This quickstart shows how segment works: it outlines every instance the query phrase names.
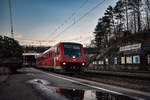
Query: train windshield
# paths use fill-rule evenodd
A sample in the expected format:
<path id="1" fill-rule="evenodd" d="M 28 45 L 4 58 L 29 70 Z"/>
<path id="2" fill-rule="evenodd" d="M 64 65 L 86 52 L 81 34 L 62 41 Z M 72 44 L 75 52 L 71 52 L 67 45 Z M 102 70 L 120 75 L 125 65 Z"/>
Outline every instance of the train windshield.
<path id="1" fill-rule="evenodd" d="M 64 44 L 64 53 L 66 58 L 81 58 L 82 56 L 81 54 L 81 50 L 80 45 L 74 45 L 68 44 L 70 45 Z"/>

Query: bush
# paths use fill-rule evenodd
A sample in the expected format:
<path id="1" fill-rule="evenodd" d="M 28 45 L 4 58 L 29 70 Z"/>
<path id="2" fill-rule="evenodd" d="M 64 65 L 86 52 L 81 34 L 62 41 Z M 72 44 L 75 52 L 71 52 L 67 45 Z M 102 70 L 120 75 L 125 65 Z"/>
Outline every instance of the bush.
<path id="1" fill-rule="evenodd" d="M 16 67 L 18 69 L 17 67 L 22 65 L 22 48 L 19 44 L 18 41 L 15 40 L 11 38 L 4 36 L 5 37 L 0 36 L 0 65 L 3 66 L 10 66 L 8 67 L 12 68 Z"/>

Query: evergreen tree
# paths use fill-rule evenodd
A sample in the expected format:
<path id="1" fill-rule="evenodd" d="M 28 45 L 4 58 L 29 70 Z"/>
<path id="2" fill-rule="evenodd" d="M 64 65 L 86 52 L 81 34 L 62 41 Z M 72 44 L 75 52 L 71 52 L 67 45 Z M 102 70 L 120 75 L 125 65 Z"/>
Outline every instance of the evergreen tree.
<path id="1" fill-rule="evenodd" d="M 98 47 L 102 47 L 102 46 L 104 43 L 104 30 L 102 29 L 104 29 L 103 25 L 102 18 L 100 18 L 98 23 L 95 29 L 95 33 L 94 31 L 95 37 L 95 45 Z"/>
<path id="2" fill-rule="evenodd" d="M 127 32 L 135 33 L 141 31 L 145 28 L 148 30 L 150 29 L 150 0 L 118 0 L 118 1 L 114 7 L 110 6 L 107 8 L 105 12 L 103 17 L 99 19 L 98 23 L 96 26 L 94 34 L 95 36 L 95 40 L 94 42 L 97 47 L 107 47 L 110 39 L 113 40 L 115 36 L 115 38 L 116 40 L 120 38 L 126 34 L 130 34 Z M 146 21 L 145 22 L 145 23 L 142 22 Z M 145 26 L 143 25 L 146 24 Z M 144 9 L 146 10 L 143 10 Z"/>
<path id="3" fill-rule="evenodd" d="M 123 28 L 124 22 L 122 22 L 126 19 L 124 19 L 124 15 L 125 9 L 123 7 L 124 4 L 123 4 L 122 0 L 119 0 L 116 4 L 116 6 L 114 8 L 114 13 L 117 25 L 116 23 L 116 31 L 117 35 L 116 33 L 116 39 L 118 36 L 119 38 L 121 34 L 118 33 L 120 33 L 124 30 L 124 26 Z"/>
<path id="4" fill-rule="evenodd" d="M 138 30 L 138 33 L 141 29 L 141 10 L 142 4 L 142 0 L 128 0 L 129 3 L 128 3 L 131 14 L 134 16 L 134 32 L 135 34 Z"/>
<path id="5" fill-rule="evenodd" d="M 109 6 L 106 11 L 105 10 L 104 16 L 107 16 L 105 17 L 109 20 L 107 20 L 108 26 L 108 41 L 109 39 L 113 34 L 115 30 L 114 20 L 113 7 L 111 6 Z"/>
<path id="6" fill-rule="evenodd" d="M 128 0 L 124 0 L 123 2 L 125 9 L 126 22 L 126 31 L 129 31 L 129 20 L 128 7 Z"/>
<path id="7" fill-rule="evenodd" d="M 150 1 L 149 0 L 145 0 L 144 5 L 145 3 L 145 7 L 146 17 L 146 25 L 147 23 L 146 28 L 148 31 L 150 28 Z"/>

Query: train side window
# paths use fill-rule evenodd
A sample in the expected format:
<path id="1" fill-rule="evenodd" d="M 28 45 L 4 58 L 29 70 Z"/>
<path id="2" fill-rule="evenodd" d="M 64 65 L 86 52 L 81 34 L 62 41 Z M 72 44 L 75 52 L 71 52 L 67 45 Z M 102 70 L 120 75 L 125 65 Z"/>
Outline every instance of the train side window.
<path id="1" fill-rule="evenodd" d="M 43 57 L 44 61 L 46 59 L 46 55 L 44 55 Z"/>
<path id="2" fill-rule="evenodd" d="M 61 54 L 60 53 L 60 49 L 61 48 L 57 47 L 57 55 Z"/>
<path id="3" fill-rule="evenodd" d="M 49 57 L 49 54 L 47 52 L 46 54 L 46 59 L 50 58 Z"/>
<path id="4" fill-rule="evenodd" d="M 51 52 L 49 52 L 49 58 L 51 58 Z"/>
<path id="5" fill-rule="evenodd" d="M 57 48 L 55 46 L 54 53 L 55 58 L 57 54 Z"/>
<path id="6" fill-rule="evenodd" d="M 50 51 L 49 54 L 49 58 L 53 57 L 52 56 L 52 51 Z"/>
<path id="7" fill-rule="evenodd" d="M 60 54 L 60 50 L 59 47 L 56 47 L 55 50 L 55 56 Z"/>

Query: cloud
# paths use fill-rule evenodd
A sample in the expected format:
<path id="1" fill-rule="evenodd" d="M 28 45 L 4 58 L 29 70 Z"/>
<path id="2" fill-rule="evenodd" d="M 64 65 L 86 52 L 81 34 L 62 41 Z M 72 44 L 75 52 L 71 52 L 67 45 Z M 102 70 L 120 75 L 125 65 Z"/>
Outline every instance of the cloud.
<path id="1" fill-rule="evenodd" d="M 15 33 L 15 34 L 14 38 L 17 39 L 23 39 L 23 35 L 21 34 Z"/>

